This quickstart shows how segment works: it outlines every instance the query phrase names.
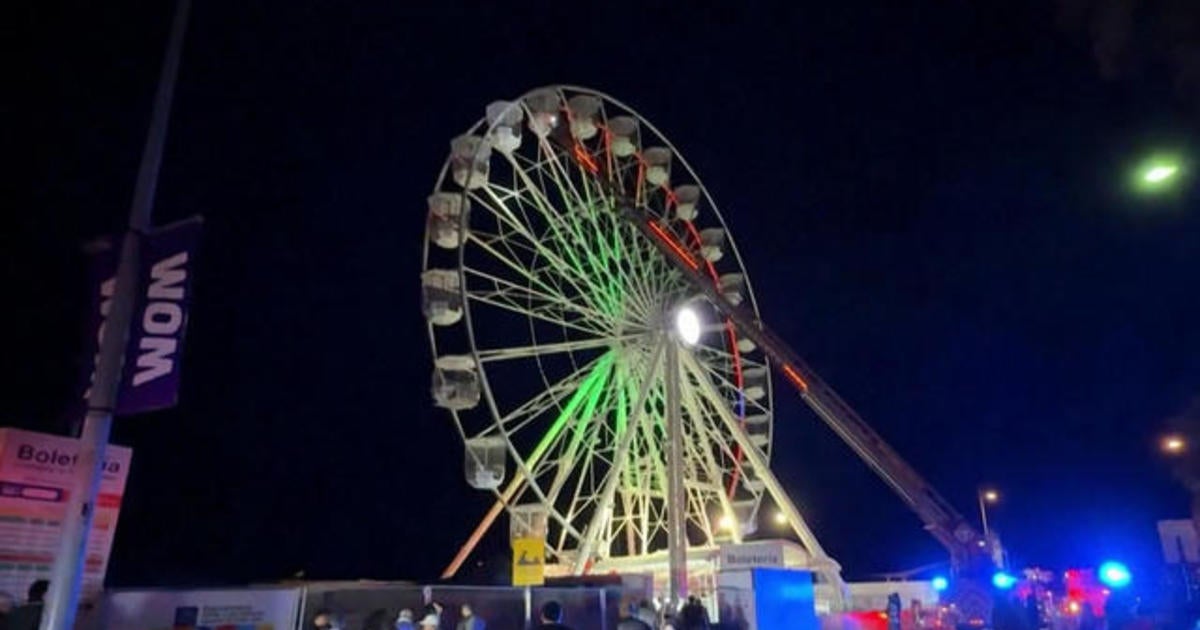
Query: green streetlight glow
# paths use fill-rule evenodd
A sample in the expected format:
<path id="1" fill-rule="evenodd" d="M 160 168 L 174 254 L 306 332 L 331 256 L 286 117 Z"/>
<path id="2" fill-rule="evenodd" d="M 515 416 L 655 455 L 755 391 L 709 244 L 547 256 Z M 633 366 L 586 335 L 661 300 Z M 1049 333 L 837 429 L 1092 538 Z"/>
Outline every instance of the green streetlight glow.
<path id="1" fill-rule="evenodd" d="M 1145 182 L 1153 184 L 1161 183 L 1173 177 L 1178 171 L 1178 167 L 1174 165 L 1162 165 L 1152 167 L 1147 170 L 1143 176 Z"/>
<path id="2" fill-rule="evenodd" d="M 1176 192 L 1180 189 L 1183 180 L 1187 174 L 1187 165 L 1182 156 L 1176 153 L 1163 152 L 1144 157 L 1140 164 L 1130 172 L 1130 186 L 1133 191 L 1148 195 L 1159 196 Z"/>

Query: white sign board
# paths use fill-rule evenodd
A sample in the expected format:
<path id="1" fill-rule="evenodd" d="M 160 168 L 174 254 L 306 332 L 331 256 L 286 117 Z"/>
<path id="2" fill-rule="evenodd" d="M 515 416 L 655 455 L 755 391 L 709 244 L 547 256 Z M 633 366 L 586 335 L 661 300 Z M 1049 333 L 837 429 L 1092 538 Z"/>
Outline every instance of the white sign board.
<path id="1" fill-rule="evenodd" d="M 105 594 L 102 626 L 108 630 L 239 630 L 292 630 L 296 627 L 302 595 L 301 588 L 252 588 L 248 589 L 173 591 L 118 591 Z"/>
<path id="2" fill-rule="evenodd" d="M 764 541 L 751 543 L 722 545 L 720 549 L 720 571 L 726 571 L 764 567 L 785 567 L 785 552 L 784 545 L 779 541 Z"/>
<path id="3" fill-rule="evenodd" d="M 78 439 L 0 427 L 0 591 L 23 598 L 31 583 L 39 579 L 49 579 L 60 542 L 62 523 L 66 514 L 68 497 L 71 493 L 80 450 Z M 132 449 L 111 445 L 107 450 L 103 477 L 87 547 L 82 588 L 84 599 L 93 599 L 102 588 L 131 458 Z"/>

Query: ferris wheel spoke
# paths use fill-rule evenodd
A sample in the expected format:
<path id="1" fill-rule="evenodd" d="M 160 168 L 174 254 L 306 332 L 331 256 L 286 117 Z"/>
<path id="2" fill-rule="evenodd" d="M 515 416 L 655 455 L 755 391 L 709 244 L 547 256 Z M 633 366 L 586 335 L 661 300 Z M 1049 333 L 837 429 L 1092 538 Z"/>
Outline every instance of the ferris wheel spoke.
<path id="1" fill-rule="evenodd" d="M 552 436 L 550 440 L 557 440 L 577 409 L 589 396 L 607 362 L 612 360 L 611 353 L 607 353 L 589 362 L 558 382 L 552 384 L 546 389 L 499 418 L 496 425 L 483 432 L 482 436 L 498 432 L 500 427 L 505 427 L 509 435 L 519 434 L 538 420 L 544 420 L 548 414 L 555 414 L 555 418 L 546 434 Z M 536 462 L 529 467 L 535 467 L 545 460 L 545 453 L 552 448 L 556 442 L 543 444 L 540 440 L 533 452 L 537 456 L 529 458 Z M 561 402 L 569 393 L 570 397 L 565 406 Z"/>
<path id="2" fill-rule="evenodd" d="M 558 317 L 556 317 L 551 313 L 536 311 L 522 305 L 509 303 L 505 301 L 494 299 L 488 296 L 469 293 L 467 296 L 470 301 L 486 305 L 566 328 L 592 336 L 605 336 L 607 332 Z"/>
<path id="3" fill-rule="evenodd" d="M 574 200 L 571 208 L 564 212 L 554 213 L 546 217 L 546 240 L 556 243 L 584 273 L 590 274 L 592 287 L 606 299 L 612 313 L 619 313 L 620 297 L 620 289 L 623 279 L 613 270 L 613 253 L 607 250 L 595 237 L 597 231 L 581 224 L 581 217 L 587 217 L 589 201 Z"/>
<path id="4" fill-rule="evenodd" d="M 528 279 L 530 283 L 538 285 L 539 292 L 511 282 L 503 282 L 503 289 L 491 292 L 466 291 L 467 298 L 502 304 L 502 308 L 523 314 L 527 311 L 543 319 L 550 317 L 554 324 L 565 320 L 565 314 L 570 312 L 594 322 L 602 323 L 610 320 L 599 312 L 590 304 L 577 304 L 562 294 L 560 290 L 553 285 L 551 280 L 547 282 L 519 267 L 514 265 L 509 266 Z M 561 310 L 560 319 L 553 319 L 554 310 L 547 312 L 547 308 L 534 309 L 528 304 L 528 300 L 536 298 L 544 301 L 543 306 L 555 306 Z M 465 267 L 466 273 L 494 282 L 498 277 L 471 267 Z M 512 302 L 506 299 L 516 292 L 527 299 L 526 303 Z M 604 334 L 598 329 L 585 326 L 582 330 L 591 334 Z M 580 329 L 578 324 L 566 324 Z"/>
<path id="5" fill-rule="evenodd" d="M 727 476 L 734 474 L 734 470 L 727 470 L 720 465 L 714 455 L 714 449 L 726 456 L 723 461 L 730 461 L 734 467 L 740 467 L 729 441 L 718 428 L 719 420 L 711 415 L 711 410 L 707 404 L 708 401 L 695 391 L 690 379 L 681 379 L 681 387 L 686 393 L 683 398 L 690 414 L 695 420 L 691 427 L 696 436 L 691 442 L 695 455 L 705 468 L 710 479 L 719 486 L 715 494 L 722 513 L 731 519 L 736 517 L 728 494 L 724 488 Z M 740 527 L 731 530 L 736 544 L 741 542 Z M 706 526 L 712 528 L 705 513 Z"/>
<path id="6" fill-rule="evenodd" d="M 655 296 L 665 295 L 667 287 L 677 287 L 682 285 L 682 278 L 674 267 L 669 267 L 656 247 L 648 241 L 646 237 L 627 224 L 624 228 L 629 231 L 629 242 L 637 244 L 630 249 L 637 255 L 634 264 L 639 268 L 647 271 L 640 277 L 639 288 L 644 298 L 650 301 Z"/>
<path id="7" fill-rule="evenodd" d="M 596 386 L 596 380 L 602 377 L 607 365 L 614 358 L 612 352 L 603 354 L 598 360 L 600 364 L 592 370 L 588 377 L 572 397 L 567 407 L 562 411 L 548 430 L 542 435 L 534 449 L 528 457 L 522 458 L 514 445 L 513 432 L 500 423 L 496 425 L 499 433 L 505 440 L 510 455 L 514 458 L 523 487 L 516 494 L 518 502 L 525 494 L 532 494 L 537 501 L 543 505 L 549 505 L 546 495 L 533 470 L 544 454 L 549 449 L 562 437 L 562 430 L 583 400 L 585 390 Z M 480 371 L 480 381 L 484 395 L 490 409 L 495 417 L 500 417 L 500 412 L 485 372 Z M 554 510 L 548 510 L 548 516 L 561 527 L 576 537 L 580 535 L 571 522 L 563 518 L 561 514 Z"/>
<path id="8" fill-rule="evenodd" d="M 604 520 L 609 515 L 605 513 L 604 507 L 611 505 L 621 478 L 621 474 L 629 459 L 628 454 L 638 427 L 645 425 L 646 401 L 650 398 L 666 343 L 674 343 L 662 335 L 656 344 L 637 394 L 630 399 L 635 400 L 630 417 L 631 426 L 626 427 L 625 435 L 621 436 L 611 462 L 603 476 L 593 478 L 594 485 L 589 501 L 595 501 L 596 507 L 588 525 L 584 530 L 585 539 L 575 571 L 579 570 L 579 563 L 587 560 L 593 551 Z M 601 486 L 599 498 L 595 496 L 596 485 Z M 579 497 L 579 487 L 575 496 Z"/>
<path id="9" fill-rule="evenodd" d="M 549 267 L 524 266 L 517 257 L 509 258 L 492 246 L 487 238 L 473 233 L 469 238 L 494 259 L 527 280 L 531 286 L 524 286 L 470 266 L 464 267 L 467 272 L 477 277 L 502 286 L 509 291 L 519 291 L 525 293 L 528 298 L 559 305 L 582 314 L 603 320 L 609 320 L 609 316 L 598 310 L 588 295 L 576 295 L 577 301 L 568 294 L 568 288 L 577 292 L 577 286 L 569 282 L 565 287 L 556 269 Z"/>
<path id="10" fill-rule="evenodd" d="M 556 182 L 560 190 L 566 193 L 570 193 L 571 197 L 577 200 L 582 200 L 583 196 L 577 190 L 575 181 L 571 178 L 564 166 L 561 157 L 561 150 L 551 144 L 548 138 L 538 138 L 538 146 L 541 154 L 547 156 L 541 172 L 548 173 Z"/>
<path id="11" fill-rule="evenodd" d="M 654 433 L 656 426 L 663 426 L 664 419 L 659 415 L 650 417 L 652 421 L 639 422 L 634 430 L 639 431 L 643 450 L 641 455 L 647 469 L 647 494 L 655 481 L 658 485 L 658 493 L 664 493 L 668 487 L 665 468 L 665 459 L 658 447 L 658 439 Z M 637 376 L 638 381 L 649 384 L 650 388 L 646 404 L 633 406 L 634 413 L 647 414 L 646 405 L 650 403 L 662 404 L 665 409 L 664 393 L 665 385 L 662 380 L 655 377 L 653 362 L 649 362 L 648 366 L 633 365 L 633 371 Z"/>
<path id="12" fill-rule="evenodd" d="M 577 246 L 585 250 L 584 258 L 592 263 L 593 270 L 606 279 L 611 294 L 619 289 L 625 290 L 627 303 L 630 294 L 645 296 L 651 294 L 650 290 L 644 287 L 640 290 L 634 288 L 639 284 L 645 285 L 646 267 L 640 275 L 628 271 L 621 263 L 617 249 L 609 250 L 605 243 L 600 242 L 604 233 L 619 234 L 621 229 L 627 231 L 631 228 L 612 211 L 605 212 L 614 223 L 606 229 L 595 222 L 596 207 L 601 204 L 610 205 L 612 201 L 607 199 L 599 203 L 593 199 L 581 204 L 583 210 L 577 213 L 573 207 L 566 212 L 555 210 L 554 206 L 518 165 L 520 175 L 533 193 L 535 210 L 543 213 L 548 229 L 549 240 L 556 242 L 572 253 Z M 566 219 L 580 214 L 593 218 L 594 229 L 588 231 L 597 235 L 598 242 L 594 245 L 581 235 L 576 225 Z M 648 252 L 655 257 L 646 257 L 644 251 L 640 258 L 662 266 L 661 256 L 656 252 Z M 633 239 L 626 239 L 645 247 L 644 238 L 629 232 Z M 555 180 L 559 184 L 561 196 L 568 197 L 573 194 L 564 191 L 560 180 Z M 543 163 L 535 163 L 536 169 L 540 172 L 545 170 Z M 553 164 L 555 158 L 548 158 L 545 162 Z M 580 257 L 571 255 L 576 262 Z M 667 268 L 661 267 L 664 273 L 668 272 Z M 642 297 L 640 301 L 645 302 L 646 298 Z"/>
<path id="13" fill-rule="evenodd" d="M 613 201 L 594 187 L 591 174 L 578 169 L 578 183 L 564 170 L 557 149 L 545 141 L 540 141 L 539 146 L 547 158 L 534 164 L 538 173 L 553 181 L 559 193 L 570 205 L 566 212 L 551 213 L 546 220 L 562 227 L 555 232 L 561 238 L 564 231 L 569 232 L 577 246 L 584 248 L 588 253 L 587 259 L 592 262 L 597 275 L 606 279 L 612 292 L 629 282 L 629 277 L 623 277 L 624 268 L 619 265 L 620 248 L 616 247 L 611 248 L 606 235 L 612 233 L 611 224 L 601 224 L 595 216 L 599 212 L 612 215 Z M 591 225 L 584 225 L 570 219 L 577 217 Z"/>
<path id="14" fill-rule="evenodd" d="M 596 422 L 597 415 L 605 413 L 609 410 L 610 396 L 609 391 L 606 387 L 603 392 L 599 392 L 595 400 L 589 401 L 590 405 L 576 420 L 572 433 L 572 439 L 557 461 L 555 476 L 549 490 L 548 495 L 553 503 L 557 503 L 560 494 L 572 471 L 577 469 L 578 459 L 582 449 L 591 450 L 595 448 L 596 444 L 597 427 L 600 423 Z M 599 402 L 602 396 L 603 402 Z"/>
<path id="15" fill-rule="evenodd" d="M 528 224 L 520 221 L 515 213 L 497 192 L 497 187 L 488 184 L 484 189 L 485 195 L 472 194 L 472 199 L 490 211 L 497 220 L 500 226 L 508 229 L 510 234 L 518 236 L 526 242 L 538 256 L 544 257 L 556 267 L 559 273 L 565 275 L 569 272 L 572 277 L 571 283 L 580 295 L 592 298 L 589 281 L 574 251 L 568 247 L 563 250 L 571 262 L 567 261 L 549 247 L 546 240 L 531 232 Z"/>
<path id="16" fill-rule="evenodd" d="M 521 168 L 510 155 L 509 159 L 517 176 L 522 182 L 533 201 L 530 205 L 541 214 L 551 234 L 550 241 L 556 243 L 570 261 L 571 267 L 567 267 L 586 278 L 584 271 L 590 265 L 593 271 L 599 273 L 606 272 L 595 265 L 594 260 L 595 254 L 577 234 L 567 235 L 563 233 L 564 229 L 572 229 L 576 227 L 564 221 L 563 216 L 569 216 L 576 211 L 577 197 L 560 189 L 560 196 L 568 207 L 560 209 L 546 197 L 543 187 L 537 185 L 529 176 L 525 169 Z M 495 198 L 494 186 L 488 185 L 489 193 Z M 609 301 L 610 313 L 617 306 Z M 538 239 L 537 244 L 541 245 L 548 239 Z M 555 264 L 566 265 L 560 258 Z M 519 194 L 516 199 L 521 199 L 524 206 L 523 199 Z M 582 256 L 578 250 L 583 249 Z M 510 209 L 507 214 L 512 214 Z"/>
<path id="17" fill-rule="evenodd" d="M 561 437 L 561 430 L 554 429 L 560 424 L 559 420 L 570 415 L 586 395 L 590 386 L 594 383 L 597 367 L 603 363 L 604 357 L 598 357 L 567 377 L 543 390 L 530 399 L 522 403 L 514 410 L 497 420 L 495 424 L 480 432 L 464 437 L 477 438 L 485 437 L 504 432 L 506 426 L 508 435 L 516 435 L 533 422 L 557 409 L 559 419 L 552 423 L 549 430 L 542 438 L 538 445 L 525 460 L 526 466 L 532 469 L 539 465 L 546 451 L 551 450 Z M 566 404 L 561 401 L 570 397 Z"/>
<path id="18" fill-rule="evenodd" d="M 712 491 L 707 485 L 701 484 L 685 484 L 688 505 L 688 520 L 697 526 L 705 537 L 708 544 L 714 544 L 715 534 L 708 515 L 708 507 L 710 503 L 705 495 L 711 495 Z"/>
<path id="19" fill-rule="evenodd" d="M 615 343 L 625 340 L 632 340 L 638 335 L 628 335 L 623 337 L 613 338 L 600 338 L 577 341 L 561 342 L 518 347 L 483 349 L 476 352 L 478 359 L 481 363 L 538 357 L 567 352 L 574 352 L 583 350 L 608 349 Z"/>
<path id="20" fill-rule="evenodd" d="M 593 306 L 604 305 L 602 300 L 597 304 L 596 297 L 592 289 L 575 252 L 569 248 L 564 248 L 567 258 L 572 259 L 569 263 L 548 247 L 545 240 L 537 237 L 529 231 L 528 227 L 520 223 L 511 209 L 498 198 L 492 186 L 485 186 L 484 191 L 489 194 L 483 196 L 472 193 L 471 198 L 490 211 L 497 220 L 523 239 L 541 256 L 555 266 L 564 279 L 567 279 L 580 296 L 585 296 Z M 504 259 L 505 257 L 492 247 L 488 249 L 493 256 Z M 480 239 L 472 239 L 476 244 L 485 245 Z M 512 261 L 507 261 L 518 267 L 522 266 Z M 489 199 L 493 202 L 488 204 Z"/>
<path id="21" fill-rule="evenodd" d="M 576 168 L 583 182 L 581 186 L 587 196 L 587 203 L 583 204 L 582 215 L 590 222 L 590 227 L 584 231 L 595 239 L 595 250 L 609 254 L 608 262 L 616 271 L 610 275 L 613 282 L 632 290 L 636 283 L 643 280 L 645 267 L 642 274 L 631 273 L 626 264 L 622 264 L 628 257 L 622 253 L 627 247 L 622 247 L 622 243 L 638 243 L 637 239 L 621 239 L 622 232 L 630 228 L 626 220 L 622 218 L 616 210 L 617 202 L 598 186 L 592 185 L 593 175 L 585 171 L 576 163 Z M 552 168 L 563 174 L 563 168 L 555 158 Z"/>
<path id="22" fill-rule="evenodd" d="M 603 321 L 607 319 L 605 315 L 585 305 L 581 305 L 558 292 L 548 293 L 518 284 L 490 273 L 468 266 L 464 266 L 463 270 L 466 275 L 491 283 L 495 287 L 494 291 L 486 293 L 479 291 L 475 292 L 486 297 L 511 297 L 522 298 L 531 305 L 535 302 L 559 308 L 566 312 L 572 312 L 581 316 Z M 530 283 L 534 282 L 534 276 L 530 276 Z"/>

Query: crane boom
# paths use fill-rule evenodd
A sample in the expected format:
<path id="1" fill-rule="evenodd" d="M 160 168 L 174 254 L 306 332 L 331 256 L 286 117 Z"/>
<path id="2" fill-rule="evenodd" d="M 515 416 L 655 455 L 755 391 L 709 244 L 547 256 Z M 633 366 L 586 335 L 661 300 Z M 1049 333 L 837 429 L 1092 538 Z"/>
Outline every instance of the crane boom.
<path id="1" fill-rule="evenodd" d="M 619 211 L 644 235 L 651 240 L 672 263 L 719 311 L 733 322 L 739 333 L 759 346 L 815 413 L 840 437 L 900 496 L 924 523 L 926 529 L 949 550 L 956 566 L 979 554 L 982 538 L 950 504 L 905 461 L 827 384 L 815 373 L 791 347 L 762 323 L 751 310 L 734 304 L 727 299 L 713 281 L 704 275 L 694 255 L 652 216 L 633 205 L 627 205 Z"/>

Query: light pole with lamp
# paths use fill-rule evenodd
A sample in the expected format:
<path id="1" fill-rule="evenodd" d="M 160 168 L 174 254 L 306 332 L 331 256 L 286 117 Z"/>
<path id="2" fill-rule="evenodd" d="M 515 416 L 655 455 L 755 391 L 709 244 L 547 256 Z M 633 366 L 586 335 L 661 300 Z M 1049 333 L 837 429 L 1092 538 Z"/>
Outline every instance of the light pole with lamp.
<path id="1" fill-rule="evenodd" d="M 998 503 L 1000 496 L 997 490 L 991 489 L 980 488 L 977 494 L 983 533 L 983 539 L 980 544 L 989 548 L 994 562 L 1000 568 L 1006 568 L 1008 564 L 1005 551 L 998 538 L 990 529 L 987 516 L 987 505 Z"/>
<path id="2" fill-rule="evenodd" d="M 978 503 L 979 507 L 983 533 L 985 539 L 990 538 L 990 534 L 986 508 L 987 504 L 995 504 L 999 499 L 999 495 L 997 491 L 989 489 L 980 489 L 977 493 Z"/>

